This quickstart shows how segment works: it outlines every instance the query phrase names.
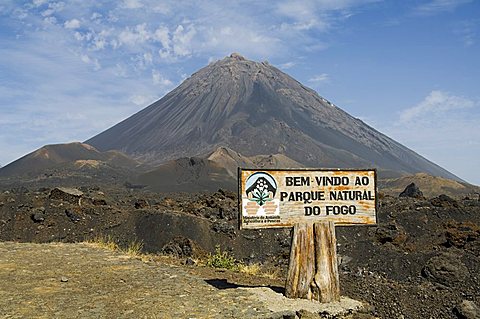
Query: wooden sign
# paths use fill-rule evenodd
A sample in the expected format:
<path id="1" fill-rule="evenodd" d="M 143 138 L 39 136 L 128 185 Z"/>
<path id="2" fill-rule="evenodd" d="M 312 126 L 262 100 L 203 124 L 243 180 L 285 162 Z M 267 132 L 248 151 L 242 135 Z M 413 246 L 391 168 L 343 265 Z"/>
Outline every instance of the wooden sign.
<path id="1" fill-rule="evenodd" d="M 375 169 L 361 170 L 318 170 L 310 169 L 274 170 L 239 169 L 239 194 L 240 228 L 249 229 L 291 227 L 298 223 L 332 222 L 336 225 L 376 225 L 376 173 Z"/>

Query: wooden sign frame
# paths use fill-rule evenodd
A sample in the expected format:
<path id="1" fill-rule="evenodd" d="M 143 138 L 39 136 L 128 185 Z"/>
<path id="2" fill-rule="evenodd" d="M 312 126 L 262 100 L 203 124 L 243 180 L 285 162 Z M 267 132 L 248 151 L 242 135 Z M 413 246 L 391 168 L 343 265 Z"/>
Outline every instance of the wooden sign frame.
<path id="1" fill-rule="evenodd" d="M 378 206 L 377 174 L 376 169 L 316 169 L 312 168 L 288 169 L 252 169 L 238 168 L 238 207 L 239 211 L 238 220 L 239 229 L 251 229 L 293 227 L 296 223 L 334 222 L 336 226 L 367 225 L 376 225 Z M 253 202 L 245 202 L 247 188 L 246 175 L 252 176 L 257 173 L 265 173 L 263 184 L 266 192 L 270 193 L 275 188 L 279 189 L 274 195 L 275 201 L 268 198 L 261 208 Z M 251 209 L 254 213 L 250 216 L 244 216 L 244 209 Z M 360 184 L 362 180 L 369 182 L 365 185 L 354 185 L 358 176 Z M 285 186 L 286 182 L 282 180 L 290 176 L 292 185 Z M 275 180 L 269 183 L 265 175 L 269 175 Z M 326 184 L 330 182 L 339 183 L 336 185 L 323 185 L 324 181 Z M 329 195 L 335 195 L 333 200 L 329 199 Z M 277 211 L 272 210 L 277 205 Z M 345 196 L 350 197 L 344 200 Z M 279 185 L 269 185 L 275 183 Z"/>

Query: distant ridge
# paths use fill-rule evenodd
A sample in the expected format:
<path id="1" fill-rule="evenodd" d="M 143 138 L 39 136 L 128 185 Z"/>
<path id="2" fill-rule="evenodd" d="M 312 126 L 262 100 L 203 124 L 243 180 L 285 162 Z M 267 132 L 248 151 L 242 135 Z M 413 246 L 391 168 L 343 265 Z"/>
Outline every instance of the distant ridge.
<path id="1" fill-rule="evenodd" d="M 458 177 L 348 114 L 310 89 L 266 62 L 249 61 L 238 54 L 232 55 L 200 69 L 175 89 L 156 102 L 118 124 L 86 141 L 100 151 L 119 150 L 139 160 L 154 164 L 159 164 L 179 158 L 197 156 L 206 158 L 221 146 L 248 157 L 263 154 L 281 154 L 304 166 L 329 168 L 364 167 L 376 167 L 391 177 L 422 172 L 460 181 Z"/>
<path id="2" fill-rule="evenodd" d="M 379 187 L 385 194 L 397 196 L 404 190 L 407 185 L 413 182 L 417 185 L 427 198 L 430 197 L 437 196 L 440 194 L 448 194 L 455 197 L 465 197 L 465 196 L 477 199 L 480 193 L 480 187 L 463 182 L 447 179 L 440 177 L 436 177 L 423 173 L 417 173 L 417 174 L 401 177 L 400 178 L 386 179 L 379 181 Z"/>
<path id="3" fill-rule="evenodd" d="M 256 155 L 251 157 L 247 157 L 235 151 L 225 147 L 219 147 L 206 158 L 225 168 L 229 174 L 236 179 L 237 177 L 237 171 L 238 167 L 247 168 L 247 167 L 268 168 L 299 168 L 305 166 L 293 160 L 282 154 L 264 155 Z"/>
<path id="4" fill-rule="evenodd" d="M 0 176 L 4 176 L 38 174 L 52 168 L 63 166 L 67 164 L 71 164 L 75 167 L 79 168 L 86 167 L 98 167 L 101 162 L 120 167 L 128 167 L 132 168 L 137 167 L 139 163 L 120 152 L 113 150 L 105 152 L 101 152 L 90 145 L 78 142 L 72 143 L 47 145 L 36 150 L 5 166 L 0 169 Z"/>
<path id="5" fill-rule="evenodd" d="M 300 164 L 281 154 L 269 155 L 259 155 L 251 157 L 247 157 L 230 149 L 224 147 L 220 147 L 205 158 L 195 157 L 187 157 L 174 160 L 168 161 L 149 171 L 142 173 L 135 179 L 134 183 L 146 186 L 151 190 L 164 192 L 185 191 L 189 192 L 204 191 L 215 191 L 221 188 L 232 190 L 236 190 L 238 186 L 237 177 L 238 167 L 279 168 L 295 168 L 304 167 Z"/>

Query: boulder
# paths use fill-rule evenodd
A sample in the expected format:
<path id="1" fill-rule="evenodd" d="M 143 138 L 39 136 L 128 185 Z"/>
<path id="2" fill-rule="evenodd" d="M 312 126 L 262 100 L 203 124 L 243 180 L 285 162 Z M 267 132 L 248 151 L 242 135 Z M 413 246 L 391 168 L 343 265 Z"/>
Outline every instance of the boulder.
<path id="1" fill-rule="evenodd" d="M 480 226 L 470 221 L 462 222 L 458 222 L 452 221 L 448 223 L 447 222 L 445 235 L 446 239 L 445 246 L 450 247 L 464 248 L 467 243 L 475 241 L 480 239 Z"/>
<path id="2" fill-rule="evenodd" d="M 375 237 L 379 242 L 383 244 L 388 243 L 399 245 L 405 243 L 408 237 L 403 227 L 393 222 L 385 225 L 381 225 L 376 229 L 375 233 Z"/>
<path id="3" fill-rule="evenodd" d="M 432 199 L 431 200 L 431 204 L 436 207 L 451 208 L 458 208 L 459 206 L 458 202 L 454 199 L 444 194 L 439 195 L 439 196 Z"/>
<path id="4" fill-rule="evenodd" d="M 470 275 L 467 267 L 463 263 L 460 258 L 456 255 L 448 253 L 444 253 L 437 256 L 432 257 L 425 266 L 422 271 L 422 275 L 434 283 L 450 287 L 455 287 L 458 283 L 463 281 Z"/>
<path id="5" fill-rule="evenodd" d="M 147 200 L 143 199 L 137 199 L 134 204 L 134 207 L 137 209 L 144 209 L 150 207 L 150 206 Z"/>
<path id="6" fill-rule="evenodd" d="M 185 257 L 200 257 L 206 255 L 205 251 L 202 250 L 199 245 L 192 240 L 188 238 L 180 236 L 175 237 L 162 248 L 161 252 L 166 255 L 171 255 L 178 258 Z"/>
<path id="7" fill-rule="evenodd" d="M 81 220 L 81 217 L 74 212 L 74 211 L 67 209 L 65 211 L 66 216 L 74 223 L 75 223 Z"/>
<path id="8" fill-rule="evenodd" d="M 45 221 L 45 208 L 42 207 L 37 209 L 31 214 L 31 219 L 36 223 L 41 223 Z"/>
<path id="9" fill-rule="evenodd" d="M 107 204 L 106 200 L 104 199 L 93 198 L 92 200 L 92 204 L 96 206 L 106 206 Z"/>
<path id="10" fill-rule="evenodd" d="M 77 189 L 73 188 L 70 188 L 58 187 L 53 189 L 50 193 L 49 198 L 52 199 L 60 200 L 68 202 L 73 204 L 77 204 L 77 202 L 80 206 L 80 201 L 84 193 Z"/>
<path id="11" fill-rule="evenodd" d="M 419 198 L 423 198 L 423 194 L 419 188 L 417 187 L 415 183 L 410 183 L 404 190 L 404 191 L 399 194 L 399 197 L 404 197 Z"/>

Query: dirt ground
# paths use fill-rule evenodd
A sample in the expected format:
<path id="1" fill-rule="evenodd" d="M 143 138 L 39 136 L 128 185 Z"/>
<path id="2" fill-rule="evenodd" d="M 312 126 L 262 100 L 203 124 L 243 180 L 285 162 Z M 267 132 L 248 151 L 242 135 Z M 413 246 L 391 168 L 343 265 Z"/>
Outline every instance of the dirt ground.
<path id="1" fill-rule="evenodd" d="M 360 302 L 344 298 L 339 303 L 324 305 L 303 300 L 288 300 L 281 295 L 281 287 L 278 279 L 274 280 L 209 268 L 193 266 L 181 266 L 174 259 L 142 257 L 135 258 L 86 243 L 68 244 L 59 243 L 41 244 L 0 242 L 0 318 L 276 318 L 293 317 L 306 317 L 321 313 L 330 313 L 330 318 L 353 318 L 348 312 L 364 313 L 363 307 Z"/>

